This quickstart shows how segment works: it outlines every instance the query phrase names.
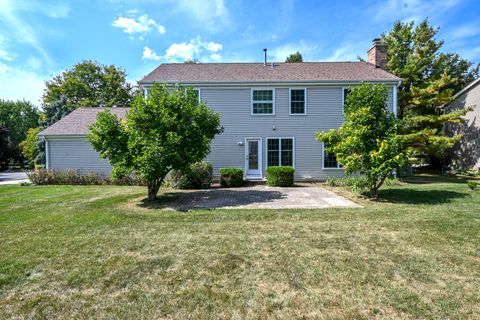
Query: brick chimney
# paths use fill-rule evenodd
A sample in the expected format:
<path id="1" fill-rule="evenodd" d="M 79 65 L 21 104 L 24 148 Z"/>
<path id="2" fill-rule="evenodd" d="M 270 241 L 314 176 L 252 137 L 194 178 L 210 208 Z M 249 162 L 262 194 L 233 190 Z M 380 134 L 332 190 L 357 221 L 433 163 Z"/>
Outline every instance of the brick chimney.
<path id="1" fill-rule="evenodd" d="M 384 70 L 387 70 L 387 46 L 381 39 L 377 38 L 376 37 L 373 41 L 372 46 L 367 52 L 368 56 L 368 62 L 374 65 L 378 68 L 380 68 Z"/>

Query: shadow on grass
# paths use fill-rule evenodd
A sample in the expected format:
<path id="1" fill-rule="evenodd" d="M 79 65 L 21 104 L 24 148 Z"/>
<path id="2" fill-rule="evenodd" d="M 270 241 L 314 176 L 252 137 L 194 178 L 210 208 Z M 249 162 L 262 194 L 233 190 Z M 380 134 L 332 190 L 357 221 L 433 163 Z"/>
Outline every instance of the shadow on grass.
<path id="1" fill-rule="evenodd" d="M 410 204 L 439 204 L 448 203 L 455 199 L 464 198 L 470 196 L 466 193 L 458 192 L 454 191 L 438 190 L 417 190 L 409 188 L 400 188 L 398 189 L 389 189 L 380 191 L 379 202 L 401 203 Z"/>
<path id="2" fill-rule="evenodd" d="M 282 199 L 286 197 L 284 193 L 274 190 L 243 190 L 210 189 L 206 190 L 202 190 L 186 192 L 172 192 L 161 194 L 159 198 L 153 202 L 146 199 L 142 200 L 139 206 L 150 209 L 174 209 L 180 211 L 184 211 L 202 209 L 212 209 L 228 207 L 233 208 L 253 204 L 259 204 L 273 201 L 278 199 Z"/>
<path id="3" fill-rule="evenodd" d="M 461 177 L 451 176 L 431 175 L 433 176 L 414 176 L 400 179 L 403 183 L 404 182 L 412 184 L 424 184 L 445 183 L 452 183 L 465 184 L 467 180 Z"/>

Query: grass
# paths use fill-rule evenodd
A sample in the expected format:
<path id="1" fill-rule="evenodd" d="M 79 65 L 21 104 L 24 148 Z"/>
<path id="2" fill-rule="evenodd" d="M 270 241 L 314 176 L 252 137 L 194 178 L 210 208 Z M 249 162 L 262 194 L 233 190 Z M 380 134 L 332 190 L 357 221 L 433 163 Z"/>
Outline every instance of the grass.
<path id="1" fill-rule="evenodd" d="M 179 212 L 157 209 L 142 202 L 146 189 L 139 187 L 98 186 L 0 186 L 0 318 L 70 319 L 113 318 L 152 319 L 218 318 L 255 319 L 275 318 L 336 319 L 419 319 L 476 319 L 480 311 L 480 191 L 470 191 L 464 181 L 452 178 L 422 177 L 382 190 L 380 202 L 372 202 L 359 198 L 345 190 L 339 192 L 364 204 L 364 209 L 288 210 L 220 210 Z"/>

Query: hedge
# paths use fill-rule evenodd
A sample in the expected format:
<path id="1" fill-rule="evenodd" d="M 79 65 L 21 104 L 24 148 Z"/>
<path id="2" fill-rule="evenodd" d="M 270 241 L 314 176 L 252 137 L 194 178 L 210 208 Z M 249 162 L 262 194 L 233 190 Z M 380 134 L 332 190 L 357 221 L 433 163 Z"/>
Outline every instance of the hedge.
<path id="1" fill-rule="evenodd" d="M 295 169 L 289 166 L 271 166 L 267 168 L 267 185 L 271 186 L 280 187 L 288 187 L 293 186 Z"/>
<path id="2" fill-rule="evenodd" d="M 40 168 L 26 174 L 33 184 L 40 185 L 133 185 L 146 186 L 146 182 L 140 177 L 136 175 L 131 175 L 121 179 L 113 179 L 108 176 L 94 172 L 86 173 L 81 173 L 75 170 L 66 170 L 62 171 L 58 170 L 48 170 Z"/>
<path id="3" fill-rule="evenodd" d="M 220 183 L 222 187 L 238 187 L 242 186 L 243 182 L 243 170 L 238 168 L 223 168 L 221 169 L 220 170 Z"/>

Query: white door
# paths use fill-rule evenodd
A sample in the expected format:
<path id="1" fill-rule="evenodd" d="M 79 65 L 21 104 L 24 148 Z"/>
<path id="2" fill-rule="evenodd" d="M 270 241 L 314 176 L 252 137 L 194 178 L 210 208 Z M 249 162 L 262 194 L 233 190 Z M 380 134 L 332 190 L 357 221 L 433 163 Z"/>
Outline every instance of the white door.
<path id="1" fill-rule="evenodd" d="M 262 154 L 261 150 L 262 150 L 261 142 L 262 142 L 261 138 L 246 138 L 245 159 L 246 157 L 245 166 L 246 178 L 248 179 L 262 178 Z"/>

